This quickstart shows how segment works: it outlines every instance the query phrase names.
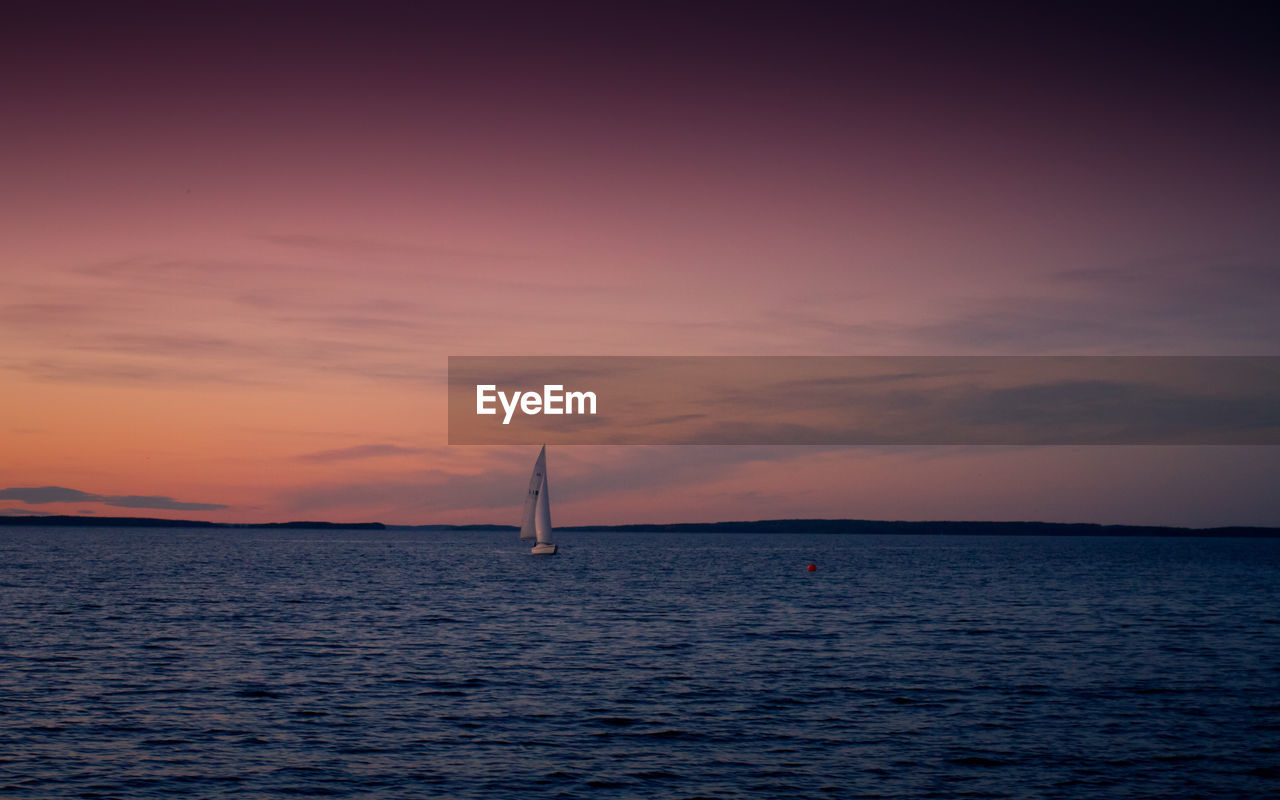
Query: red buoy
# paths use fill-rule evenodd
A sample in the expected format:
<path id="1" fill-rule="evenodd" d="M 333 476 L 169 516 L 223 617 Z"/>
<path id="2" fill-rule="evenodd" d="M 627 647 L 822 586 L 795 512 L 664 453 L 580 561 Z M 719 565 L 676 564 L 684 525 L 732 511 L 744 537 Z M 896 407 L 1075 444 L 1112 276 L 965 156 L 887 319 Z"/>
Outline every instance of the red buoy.
<path id="1" fill-rule="evenodd" d="M 811 572 L 816 571 L 817 568 L 815 564 L 809 564 L 807 567 L 807 571 Z"/>

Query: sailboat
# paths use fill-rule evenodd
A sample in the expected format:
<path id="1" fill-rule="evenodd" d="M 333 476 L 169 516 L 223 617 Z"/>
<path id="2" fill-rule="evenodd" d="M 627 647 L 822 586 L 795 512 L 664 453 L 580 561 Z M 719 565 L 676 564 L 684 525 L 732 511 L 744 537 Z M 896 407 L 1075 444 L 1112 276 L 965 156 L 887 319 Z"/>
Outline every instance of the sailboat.
<path id="1" fill-rule="evenodd" d="M 549 494 L 546 470 L 546 449 L 545 444 L 541 450 L 534 467 L 525 501 L 520 533 L 520 539 L 532 539 L 536 541 L 531 551 L 531 555 L 548 555 L 556 553 L 556 546 L 552 540 L 552 529 L 549 510 Z"/>

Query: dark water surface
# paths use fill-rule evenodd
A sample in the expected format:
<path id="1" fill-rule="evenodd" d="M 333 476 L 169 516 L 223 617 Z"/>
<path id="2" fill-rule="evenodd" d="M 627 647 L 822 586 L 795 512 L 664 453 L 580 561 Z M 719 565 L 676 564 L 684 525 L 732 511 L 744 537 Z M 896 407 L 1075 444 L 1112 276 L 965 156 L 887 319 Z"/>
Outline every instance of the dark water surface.
<path id="1" fill-rule="evenodd" d="M 509 534 L 310 531 L 0 528 L 0 798 L 357 796 L 361 798 L 684 797 L 1280 797 L 1280 540 L 578 533 L 562 535 L 562 555 L 536 560 Z"/>

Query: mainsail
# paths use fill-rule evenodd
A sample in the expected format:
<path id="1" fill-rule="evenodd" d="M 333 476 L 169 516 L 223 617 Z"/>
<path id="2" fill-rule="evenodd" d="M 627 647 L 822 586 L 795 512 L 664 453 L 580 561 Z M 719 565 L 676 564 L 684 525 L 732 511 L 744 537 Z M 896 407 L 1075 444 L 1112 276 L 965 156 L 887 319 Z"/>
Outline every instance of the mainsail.
<path id="1" fill-rule="evenodd" d="M 536 503 L 535 529 L 537 545 L 552 544 L 552 529 L 549 508 L 549 492 L 547 476 L 544 471 Z"/>
<path id="2" fill-rule="evenodd" d="M 546 462 L 546 449 L 544 445 L 535 464 L 524 505 L 519 539 L 536 539 L 535 518 L 539 495 L 543 488 L 545 482 Z"/>
<path id="3" fill-rule="evenodd" d="M 552 531 L 549 506 L 549 487 L 546 469 L 546 448 L 544 444 L 536 461 L 525 504 L 520 536 L 522 539 L 535 537 L 536 541 L 530 552 L 533 555 L 549 555 L 557 553 L 557 547 L 552 540 Z"/>

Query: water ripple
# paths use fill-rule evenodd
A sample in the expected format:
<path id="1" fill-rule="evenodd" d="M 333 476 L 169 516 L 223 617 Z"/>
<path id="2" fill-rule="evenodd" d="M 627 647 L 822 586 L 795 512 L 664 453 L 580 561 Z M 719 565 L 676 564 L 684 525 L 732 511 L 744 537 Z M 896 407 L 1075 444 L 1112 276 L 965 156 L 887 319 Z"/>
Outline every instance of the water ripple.
<path id="1" fill-rule="evenodd" d="M 536 798 L 541 797 L 996 797 L 1126 798 L 1274 796 L 1280 786 L 1280 681 L 1280 543 L 1267 540 L 565 534 L 560 556 L 536 562 L 508 535 L 401 532 L 5 529 L 0 535 L 0 790 L 5 798 L 138 797 Z"/>

